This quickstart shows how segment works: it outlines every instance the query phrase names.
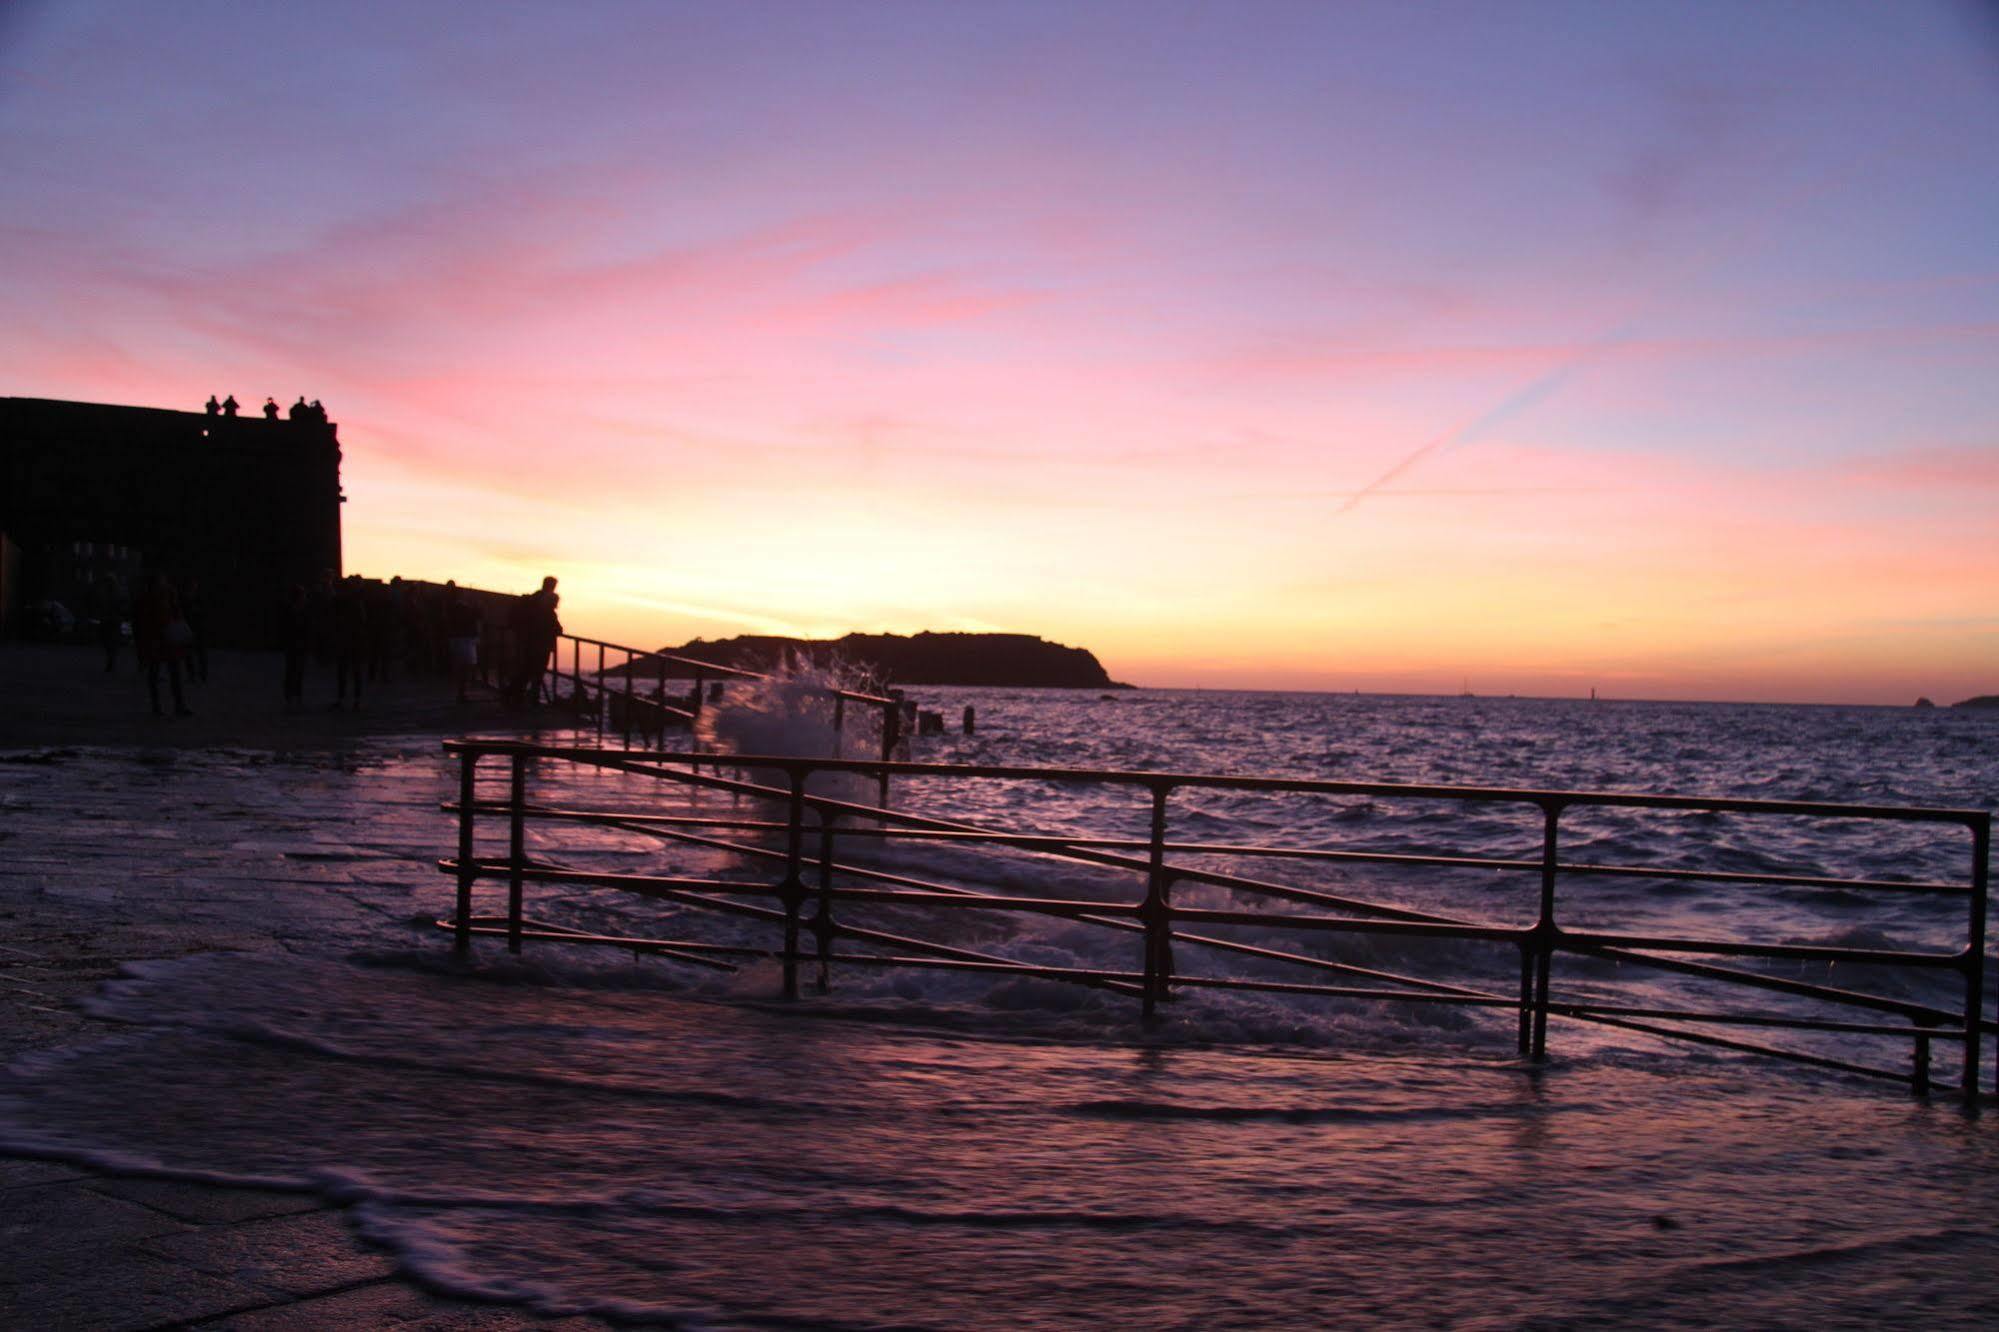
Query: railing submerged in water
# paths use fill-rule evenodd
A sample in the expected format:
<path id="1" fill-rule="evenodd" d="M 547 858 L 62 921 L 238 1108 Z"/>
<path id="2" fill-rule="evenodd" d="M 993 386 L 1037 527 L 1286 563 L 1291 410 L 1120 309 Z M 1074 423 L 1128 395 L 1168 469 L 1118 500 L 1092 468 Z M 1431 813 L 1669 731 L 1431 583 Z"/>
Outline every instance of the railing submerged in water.
<path id="1" fill-rule="evenodd" d="M 1069 981 L 1135 997 L 1148 1018 L 1177 989 L 1233 989 L 1354 1000 L 1516 1009 L 1520 1053 L 1544 1056 L 1551 1015 L 1897 1081 L 1928 1092 L 1934 1041 L 1961 1045 L 1959 1092 L 1977 1098 L 1982 1036 L 1999 1028 L 1982 1014 L 1991 815 L 1984 811 L 1613 793 L 651 751 L 456 739 L 445 746 L 460 759 L 457 854 L 438 863 L 457 883 L 455 915 L 440 921 L 464 955 L 475 936 L 502 936 L 516 954 L 527 939 L 616 947 L 709 967 L 731 968 L 728 957 L 771 957 L 781 962 L 785 997 L 797 998 L 801 967 L 816 966 L 824 993 L 833 965 L 943 969 Z M 1560 858 L 1564 815 L 1591 809 L 1959 826 L 1970 832 L 1969 876 L 1955 883 L 1567 861 Z M 1945 951 L 1674 936 L 1569 927 L 1559 915 L 1563 879 L 1591 877 L 1710 883 L 1870 894 L 1963 896 L 1963 948 Z M 1523 858 L 1169 841 L 1172 796 L 1197 791 L 1440 801 L 1455 806 L 1516 806 L 1539 816 L 1540 855 Z M 1149 799 L 1149 834 L 1136 839 L 996 829 L 885 808 L 891 779 L 1028 782 L 1133 789 Z M 1189 856 L 1208 862 L 1247 859 L 1534 875 L 1532 923 L 1500 926 L 1187 863 Z M 941 883 L 837 858 L 841 842 L 903 840 L 998 848 L 1139 875 L 1144 891 L 1135 902 L 1017 896 Z M 1034 913 L 1139 936 L 1137 970 L 1047 965 L 842 921 L 841 906 Z M 529 918 L 524 907 L 527 883 L 592 885 L 774 925 L 778 937 L 766 946 L 602 934 Z M 1509 993 L 1192 931 L 1247 926 L 1312 934 L 1476 941 L 1518 948 L 1518 990 Z M 575 869 L 528 855 L 529 822 L 621 828 L 780 867 L 771 880 L 623 874 Z M 1730 1008 L 1688 1009 L 1557 995 L 1553 961 L 1563 955 L 1631 965 L 1721 986 L 1762 990 L 1876 1017 L 1871 1021 Z M 532 803 L 527 793 L 530 766 L 543 762 L 576 764 L 778 803 L 783 818 L 590 810 Z M 1856 965 L 1959 976 L 1963 1004 L 1951 1009 L 1898 996 L 1746 969 L 1714 958 Z M 1765 1028 L 1911 1041 L 1908 1072 L 1720 1035 L 1703 1027 Z M 1190 974 L 1175 966 L 1175 949 L 1218 952 L 1342 977 L 1347 983 Z M 1185 882 L 1344 914 L 1176 905 L 1173 888 Z M 877 807 L 807 791 L 808 778 L 837 772 L 877 778 L 884 796 Z M 488 757 L 507 763 L 506 798 L 480 798 L 478 763 Z M 506 855 L 478 854 L 480 816 L 505 820 Z M 475 913 L 474 889 L 487 880 L 506 884 L 505 913 Z M 783 849 L 719 835 L 782 836 Z M 781 786 L 740 774 L 775 773 Z M 888 951 L 839 951 L 841 943 Z"/>

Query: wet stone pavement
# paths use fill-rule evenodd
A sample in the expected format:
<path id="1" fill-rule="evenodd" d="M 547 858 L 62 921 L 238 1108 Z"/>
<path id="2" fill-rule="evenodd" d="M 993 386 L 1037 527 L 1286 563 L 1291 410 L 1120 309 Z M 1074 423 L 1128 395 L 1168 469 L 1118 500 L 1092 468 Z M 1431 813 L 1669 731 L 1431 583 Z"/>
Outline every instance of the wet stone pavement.
<path id="1" fill-rule="evenodd" d="M 10 1063 L 107 1036 L 113 1029 L 81 1006 L 127 962 L 221 950 L 310 952 L 421 938 L 418 924 L 436 914 L 449 889 L 431 865 L 451 834 L 437 806 L 450 781 L 436 738 L 425 736 L 297 752 L 69 747 L 0 750 L 0 1061 Z M 319 1196 L 97 1172 L 60 1162 L 0 1157 L 0 1328 L 599 1327 L 598 1320 L 542 1318 L 521 1310 L 439 1297 L 398 1276 L 392 1258 L 354 1236 L 343 1210 Z"/>

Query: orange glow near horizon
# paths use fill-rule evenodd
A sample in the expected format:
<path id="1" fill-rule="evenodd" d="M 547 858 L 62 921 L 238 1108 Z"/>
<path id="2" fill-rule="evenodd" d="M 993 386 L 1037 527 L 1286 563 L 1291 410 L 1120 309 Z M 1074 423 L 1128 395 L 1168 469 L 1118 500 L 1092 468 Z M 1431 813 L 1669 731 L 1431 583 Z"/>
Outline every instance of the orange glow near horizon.
<path id="1" fill-rule="evenodd" d="M 9 51 L 8 162 L 22 206 L 1 262 L 5 393 L 195 408 L 210 392 L 323 398 L 342 429 L 348 569 L 526 590 L 555 573 L 569 629 L 646 646 L 748 633 L 1004 629 L 1091 648 L 1114 677 L 1143 685 L 1900 703 L 1998 692 L 1999 280 L 1987 223 L 1999 205 L 1993 88 L 1947 23 L 1910 22 L 1892 43 L 1854 16 L 1721 36 L 1676 15 L 1573 14 L 1559 81 L 1540 36 L 1469 7 L 1449 38 L 1387 10 L 1298 16 L 1264 27 L 1181 13 L 1138 52 L 1109 17 L 1040 18 L 999 7 L 960 27 L 849 13 L 888 53 L 829 68 L 814 14 L 748 33 L 732 15 L 599 15 L 621 38 L 583 49 L 530 16 L 472 35 L 378 14 L 361 25 L 407 54 L 408 74 L 383 73 L 367 41 L 294 33 L 278 15 L 205 36 L 257 64 L 269 50 L 323 50 L 326 68 L 276 99 L 251 86 L 183 106 L 118 64 L 143 50 L 219 59 L 162 19 L 112 44 L 93 18 L 50 11 Z M 467 85 L 460 58 L 531 76 L 517 106 Z M 96 110 L 108 88 L 140 98 L 109 137 Z"/>

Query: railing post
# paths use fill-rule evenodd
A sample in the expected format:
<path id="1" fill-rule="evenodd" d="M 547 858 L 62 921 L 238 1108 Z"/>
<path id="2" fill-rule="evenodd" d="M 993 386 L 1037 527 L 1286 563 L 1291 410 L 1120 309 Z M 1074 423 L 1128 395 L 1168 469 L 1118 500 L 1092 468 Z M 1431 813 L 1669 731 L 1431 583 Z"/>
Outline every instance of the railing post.
<path id="1" fill-rule="evenodd" d="M 571 703 L 572 711 L 579 714 L 584 702 L 581 661 L 582 657 L 582 639 L 572 637 L 572 698 Z"/>
<path id="2" fill-rule="evenodd" d="M 1144 929 L 1144 972 L 1142 1016 L 1149 1021 L 1155 1018 L 1157 1005 L 1165 996 L 1172 979 L 1170 892 L 1171 878 L 1164 862 L 1167 821 L 1167 801 L 1171 788 L 1167 782 L 1153 784 L 1147 892 L 1140 914 Z"/>
<path id="3" fill-rule="evenodd" d="M 818 893 L 816 914 L 811 923 L 815 940 L 816 959 L 818 964 L 817 992 L 824 995 L 830 991 L 830 956 L 836 929 L 832 914 L 835 841 L 836 832 L 832 816 L 822 812 L 821 818 L 829 821 L 822 823 L 819 851 Z"/>
<path id="4" fill-rule="evenodd" d="M 634 684 L 637 660 L 636 656 L 628 651 L 625 666 L 625 703 L 623 711 L 623 732 L 622 745 L 624 749 L 630 750 L 632 741 L 632 727 L 634 712 Z"/>
<path id="5" fill-rule="evenodd" d="M 1520 946 L 1521 962 L 1518 1040 L 1518 1053 L 1524 1057 L 1532 1053 L 1532 1039 L 1537 951 L 1531 939 L 1523 939 Z"/>
<path id="6" fill-rule="evenodd" d="M 1976 1102 L 1983 1035 L 1983 998 L 1991 828 L 1991 816 L 1981 812 L 1970 823 L 1973 839 L 1973 865 L 1967 946 L 1964 956 L 1965 987 L 1964 1010 L 1965 1044 L 1961 1091 L 1968 1105 Z M 1995 1090 L 1999 1092 L 1999 1079 L 1995 1079 Z"/>
<path id="7" fill-rule="evenodd" d="M 1546 1052 L 1546 1032 L 1551 980 L 1551 965 L 1556 933 L 1555 904 L 1558 846 L 1558 823 L 1563 807 L 1561 801 L 1549 801 L 1543 804 L 1544 824 L 1539 915 L 1534 929 L 1535 963 L 1532 1034 L 1530 1056 L 1537 1059 L 1544 1057 Z"/>
<path id="8" fill-rule="evenodd" d="M 901 716 L 900 703 L 892 702 L 882 708 L 881 760 L 885 764 L 891 762 L 899 739 Z M 879 790 L 878 807 L 885 810 L 890 806 L 890 775 L 885 767 L 879 775 Z"/>
<path id="9" fill-rule="evenodd" d="M 510 802 L 510 845 L 508 919 L 508 951 L 517 955 L 521 952 L 524 845 L 526 754 L 516 751 L 512 756 Z"/>
<path id="10" fill-rule="evenodd" d="M 798 998 L 799 931 L 801 909 L 805 894 L 802 870 L 804 768 L 795 766 L 790 769 L 790 794 L 787 833 L 787 861 L 786 876 L 779 889 L 784 910 L 783 977 L 783 997 L 791 1001 Z"/>
<path id="11" fill-rule="evenodd" d="M 606 654 L 605 645 L 600 639 L 597 643 L 596 693 L 596 729 L 600 748 L 604 739 L 608 701 L 604 682 Z"/>
<path id="12" fill-rule="evenodd" d="M 468 749 L 461 752 L 461 768 L 459 790 L 458 869 L 454 925 L 454 954 L 462 960 L 470 953 L 472 895 L 476 872 L 473 865 L 475 850 L 476 753 Z"/>

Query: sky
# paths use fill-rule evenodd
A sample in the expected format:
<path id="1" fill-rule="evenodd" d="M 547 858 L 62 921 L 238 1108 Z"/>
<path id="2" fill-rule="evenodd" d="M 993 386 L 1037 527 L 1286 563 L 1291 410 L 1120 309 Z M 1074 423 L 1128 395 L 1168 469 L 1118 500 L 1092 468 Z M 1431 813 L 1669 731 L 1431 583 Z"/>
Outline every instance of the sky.
<path id="1" fill-rule="evenodd" d="M 1905 703 L 1999 690 L 1999 12 L 1977 3 L 1007 3 L 172 5 L 14 2 L 0 9 L 0 394 L 196 408 L 210 394 L 321 398 L 341 428 L 348 570 L 525 590 L 557 574 L 569 630 L 647 646 L 749 633 L 1005 629 L 1092 648 L 1115 677 L 1144 685 Z"/>

